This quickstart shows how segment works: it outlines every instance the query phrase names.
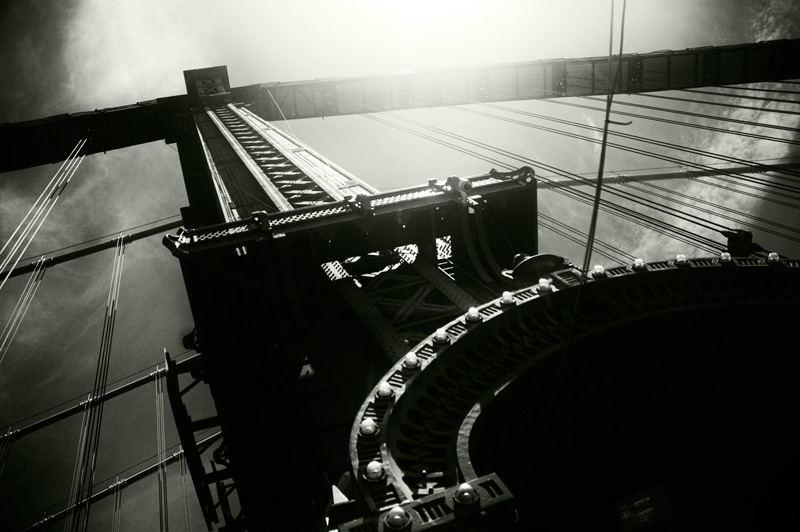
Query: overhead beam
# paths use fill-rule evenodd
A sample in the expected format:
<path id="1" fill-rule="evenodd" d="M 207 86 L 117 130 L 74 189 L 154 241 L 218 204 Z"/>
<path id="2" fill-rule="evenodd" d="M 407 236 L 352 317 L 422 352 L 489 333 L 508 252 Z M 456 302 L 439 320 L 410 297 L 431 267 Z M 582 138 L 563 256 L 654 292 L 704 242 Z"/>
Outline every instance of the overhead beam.
<path id="1" fill-rule="evenodd" d="M 232 90 L 234 101 L 252 103 L 251 110 L 269 121 L 300 118 L 307 118 L 476 103 L 598 95 L 606 94 L 608 86 L 608 57 L 552 59 L 425 71 L 407 71 L 380 75 L 255 85 Z M 730 46 L 694 48 L 680 51 L 666 50 L 643 54 L 622 54 L 621 78 L 614 90 L 618 93 L 640 93 L 723 85 L 732 85 L 800 78 L 800 39 Z M 616 71 L 616 60 L 612 65 L 612 72 Z"/>
<path id="2" fill-rule="evenodd" d="M 310 118 L 475 103 L 597 95 L 606 94 L 607 84 L 607 57 L 553 59 L 423 71 L 406 71 L 377 75 L 288 82 L 273 82 L 230 88 L 233 102 L 249 104 L 250 110 L 267 120 Z M 66 114 L 25 122 L 0 125 L 0 173 L 64 160 L 79 139 L 89 138 L 84 154 L 93 154 L 158 140 L 173 141 L 170 127 L 190 111 L 191 103 L 187 94 L 140 102 L 132 105 L 72 114 Z M 722 85 L 733 85 L 800 78 L 800 38 L 729 46 L 693 48 L 679 51 L 665 50 L 642 54 L 623 54 L 618 93 L 639 93 Z"/>

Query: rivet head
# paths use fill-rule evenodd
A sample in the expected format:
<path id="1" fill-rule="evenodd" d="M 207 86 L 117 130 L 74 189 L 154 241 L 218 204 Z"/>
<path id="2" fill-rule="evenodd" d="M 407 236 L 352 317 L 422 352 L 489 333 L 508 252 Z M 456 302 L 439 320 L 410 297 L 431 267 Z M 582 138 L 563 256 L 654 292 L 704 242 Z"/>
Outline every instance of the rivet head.
<path id="1" fill-rule="evenodd" d="M 778 253 L 774 252 L 770 252 L 768 255 L 767 261 L 770 263 L 776 263 L 780 262 L 780 257 Z"/>
<path id="2" fill-rule="evenodd" d="M 515 299 L 512 293 L 508 291 L 504 291 L 502 294 L 501 300 L 501 304 L 507 305 L 511 305 L 515 303 Z"/>
<path id="3" fill-rule="evenodd" d="M 420 363 L 419 359 L 415 353 L 411 352 L 406 354 L 403 360 L 402 366 L 409 369 L 416 369 L 420 367 Z"/>
<path id="4" fill-rule="evenodd" d="M 366 437 L 370 437 L 374 436 L 379 432 L 379 428 L 376 422 L 370 417 L 365 417 L 362 421 L 359 428 L 359 434 Z"/>
<path id="5" fill-rule="evenodd" d="M 447 333 L 443 328 L 436 329 L 436 330 L 433 338 L 434 342 L 442 344 L 446 343 L 450 340 Z"/>
<path id="6" fill-rule="evenodd" d="M 381 463 L 377 461 L 370 461 L 367 465 L 365 469 L 365 476 L 367 480 L 374 481 L 380 480 L 385 474 L 383 467 Z"/>
<path id="7" fill-rule="evenodd" d="M 386 381 L 382 381 L 379 385 L 376 394 L 378 398 L 386 399 L 392 397 L 394 394 L 394 390 L 390 384 Z"/>
<path id="8" fill-rule="evenodd" d="M 471 504 L 475 502 L 479 499 L 479 496 L 475 489 L 468 483 L 462 483 L 457 489 L 454 498 L 455 501 L 461 504 Z"/>
<path id="9" fill-rule="evenodd" d="M 405 510 L 399 506 L 394 506 L 387 514 L 385 520 L 387 526 L 392 529 L 398 530 L 403 528 L 408 524 L 409 517 Z"/>
<path id="10" fill-rule="evenodd" d="M 483 320 L 481 315 L 476 307 L 470 307 L 466 315 L 466 320 L 471 322 L 475 322 Z"/>
<path id="11" fill-rule="evenodd" d="M 553 290 L 552 289 L 551 285 L 550 280 L 543 278 L 541 279 L 540 279 L 538 284 L 536 288 L 537 292 L 542 293 L 548 293 Z"/>
<path id="12" fill-rule="evenodd" d="M 720 255 L 720 261 L 724 263 L 729 263 L 732 261 L 732 257 L 730 253 L 728 252 L 722 252 Z"/>
<path id="13" fill-rule="evenodd" d="M 606 272 L 604 266 L 598 264 L 593 267 L 592 272 L 591 272 L 593 277 L 604 277 L 606 276 Z"/>
<path id="14" fill-rule="evenodd" d="M 646 269 L 646 264 L 644 260 L 640 258 L 636 258 L 633 263 L 632 266 L 634 270 L 642 270 Z"/>

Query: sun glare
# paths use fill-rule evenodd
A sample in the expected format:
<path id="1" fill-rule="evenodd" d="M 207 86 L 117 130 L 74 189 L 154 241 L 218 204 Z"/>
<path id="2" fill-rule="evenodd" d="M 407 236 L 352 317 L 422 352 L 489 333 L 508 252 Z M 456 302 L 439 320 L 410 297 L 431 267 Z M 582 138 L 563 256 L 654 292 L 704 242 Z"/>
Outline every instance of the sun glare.
<path id="1" fill-rule="evenodd" d="M 433 19 L 440 19 L 453 16 L 459 16 L 474 10 L 479 1 L 474 0 L 369 0 L 367 2 L 397 19 L 405 21 L 429 21 Z"/>

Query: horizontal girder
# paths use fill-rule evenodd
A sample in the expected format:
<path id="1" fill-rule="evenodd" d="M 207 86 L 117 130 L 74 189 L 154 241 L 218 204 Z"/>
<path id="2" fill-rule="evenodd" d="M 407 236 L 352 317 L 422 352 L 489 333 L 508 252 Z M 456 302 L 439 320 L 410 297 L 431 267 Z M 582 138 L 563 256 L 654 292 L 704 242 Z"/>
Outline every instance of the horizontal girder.
<path id="1" fill-rule="evenodd" d="M 567 59 L 554 59 L 417 72 L 413 71 L 380 75 L 257 84 L 230 89 L 232 100 L 251 104 L 252 111 L 267 120 L 307 118 L 449 105 L 606 94 L 607 85 L 607 59 L 602 57 Z M 187 94 L 141 102 L 132 105 L 80 113 L 59 115 L 42 119 L 0 126 L 0 173 L 64 160 L 79 139 L 90 139 L 84 153 L 91 154 L 159 140 L 174 141 L 171 131 L 182 115 L 190 112 L 191 103 Z M 680 51 L 667 50 L 644 54 L 623 54 L 622 59 L 622 78 L 617 93 L 639 93 L 719 85 L 731 85 L 799 78 L 800 74 L 800 38 L 751 44 L 688 49 Z"/>

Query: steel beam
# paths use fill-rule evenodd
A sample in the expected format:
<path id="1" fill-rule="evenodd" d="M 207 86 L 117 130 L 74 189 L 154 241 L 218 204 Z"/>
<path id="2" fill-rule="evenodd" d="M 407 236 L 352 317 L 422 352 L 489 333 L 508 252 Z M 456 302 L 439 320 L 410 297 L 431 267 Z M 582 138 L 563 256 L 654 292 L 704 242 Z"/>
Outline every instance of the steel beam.
<path id="1" fill-rule="evenodd" d="M 415 71 L 368 76 L 289 82 L 274 82 L 230 88 L 231 101 L 249 103 L 253 112 L 267 120 L 298 119 L 450 105 L 606 94 L 607 84 L 605 77 L 607 59 L 602 57 L 543 60 L 425 71 Z M 188 94 L 141 102 L 133 105 L 81 113 L 60 115 L 38 120 L 0 125 L 0 173 L 64 160 L 78 139 L 89 137 L 90 142 L 84 153 L 92 154 L 158 140 L 173 141 L 168 125 L 177 115 L 190 113 L 191 102 Z M 721 85 L 733 85 L 800 78 L 800 38 L 748 44 L 622 55 L 622 78 L 617 93 L 640 93 Z"/>

